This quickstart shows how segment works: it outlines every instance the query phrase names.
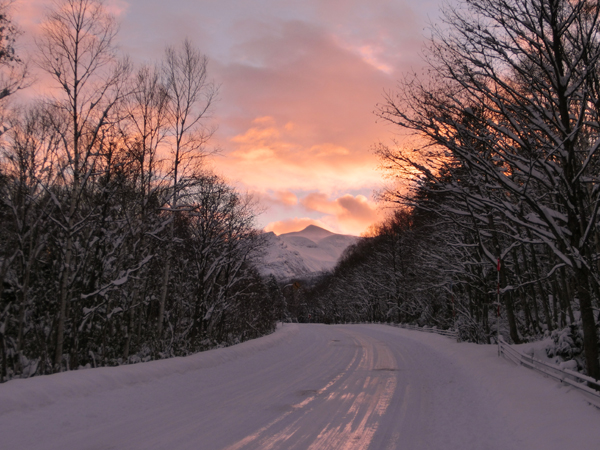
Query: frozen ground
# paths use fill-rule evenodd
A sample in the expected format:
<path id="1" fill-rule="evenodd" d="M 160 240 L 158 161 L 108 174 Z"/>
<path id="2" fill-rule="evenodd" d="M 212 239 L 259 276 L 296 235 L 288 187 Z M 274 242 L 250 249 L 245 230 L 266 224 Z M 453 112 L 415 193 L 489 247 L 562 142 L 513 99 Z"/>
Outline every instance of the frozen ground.
<path id="1" fill-rule="evenodd" d="M 188 357 L 129 366 L 79 371 L 0 384 L 0 448 L 5 449 L 242 449 L 503 449 L 573 449 L 590 450 L 600 448 L 600 413 L 578 393 L 496 356 L 496 347 L 459 344 L 445 337 L 379 325 L 357 325 L 335 326 L 286 324 L 272 335 L 229 348 L 206 352 Z"/>

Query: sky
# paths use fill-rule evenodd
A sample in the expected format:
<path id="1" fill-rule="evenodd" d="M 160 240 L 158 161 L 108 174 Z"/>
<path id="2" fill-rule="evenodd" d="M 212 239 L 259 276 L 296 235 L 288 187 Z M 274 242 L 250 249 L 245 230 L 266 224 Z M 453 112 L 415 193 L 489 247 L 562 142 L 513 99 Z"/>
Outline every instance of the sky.
<path id="1" fill-rule="evenodd" d="M 247 192 L 259 200 L 262 212 L 257 220 L 257 226 L 278 234 L 299 230 L 312 223 L 339 233 L 359 235 L 385 214 L 385 209 L 377 203 L 373 193 L 385 182 L 372 149 L 376 143 L 390 144 L 400 131 L 378 120 L 374 113 L 386 90 L 394 90 L 399 79 L 408 72 L 421 70 L 424 65 L 421 51 L 428 35 L 429 23 L 437 21 L 440 0 L 106 0 L 107 7 L 121 23 L 118 38 L 119 47 L 137 63 L 158 61 L 167 45 L 177 45 L 187 38 L 209 58 L 209 76 L 220 86 L 218 99 L 210 119 L 218 128 L 210 144 L 221 151 L 209 161 L 214 170 L 243 192 Z M 16 0 L 14 17 L 23 30 L 25 46 L 43 17 L 44 6 L 51 3 L 47 0 Z"/>

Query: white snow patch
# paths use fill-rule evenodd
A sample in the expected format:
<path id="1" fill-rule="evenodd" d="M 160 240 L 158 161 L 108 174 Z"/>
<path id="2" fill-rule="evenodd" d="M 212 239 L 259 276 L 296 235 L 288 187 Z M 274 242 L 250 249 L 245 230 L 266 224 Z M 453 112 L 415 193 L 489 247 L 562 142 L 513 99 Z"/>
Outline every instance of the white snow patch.
<path id="1" fill-rule="evenodd" d="M 273 274 L 277 279 L 287 279 L 298 276 L 306 276 L 333 269 L 345 249 L 357 241 L 359 237 L 347 235 L 335 234 L 316 226 L 312 225 L 301 231 L 282 234 L 278 236 L 271 232 L 266 234 L 267 242 L 267 249 L 260 270 L 263 275 Z"/>

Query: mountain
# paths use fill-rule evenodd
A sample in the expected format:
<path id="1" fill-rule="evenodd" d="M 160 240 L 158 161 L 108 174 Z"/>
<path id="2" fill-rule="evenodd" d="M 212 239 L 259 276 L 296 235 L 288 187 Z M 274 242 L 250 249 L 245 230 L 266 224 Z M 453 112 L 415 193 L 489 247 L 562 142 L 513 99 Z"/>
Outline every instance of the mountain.
<path id="1" fill-rule="evenodd" d="M 259 267 L 262 274 L 267 275 L 273 274 L 277 279 L 288 279 L 293 277 L 308 276 L 327 270 L 332 269 L 345 249 L 356 242 L 358 238 L 356 236 L 336 234 L 315 225 L 311 225 L 300 231 L 282 234 L 278 236 L 272 232 L 266 233 L 267 247 L 262 263 Z"/>

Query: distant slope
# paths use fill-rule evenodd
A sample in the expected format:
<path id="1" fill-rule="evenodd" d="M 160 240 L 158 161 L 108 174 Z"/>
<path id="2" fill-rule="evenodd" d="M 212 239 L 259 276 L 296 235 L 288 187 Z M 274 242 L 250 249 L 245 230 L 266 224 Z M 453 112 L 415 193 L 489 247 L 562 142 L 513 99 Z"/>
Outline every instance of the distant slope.
<path id="1" fill-rule="evenodd" d="M 308 276 L 323 271 L 332 269 L 345 249 L 356 242 L 358 238 L 355 236 L 336 234 L 317 226 L 311 225 L 303 230 L 284 234 L 278 236 L 271 232 L 266 234 L 267 248 L 260 270 L 263 275 L 273 274 L 277 279 L 286 279 L 298 276 Z"/>

